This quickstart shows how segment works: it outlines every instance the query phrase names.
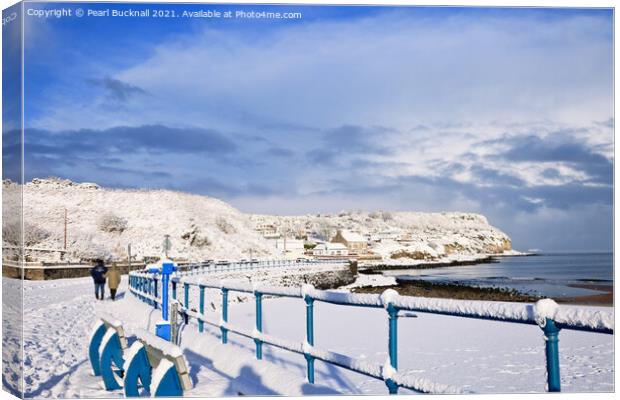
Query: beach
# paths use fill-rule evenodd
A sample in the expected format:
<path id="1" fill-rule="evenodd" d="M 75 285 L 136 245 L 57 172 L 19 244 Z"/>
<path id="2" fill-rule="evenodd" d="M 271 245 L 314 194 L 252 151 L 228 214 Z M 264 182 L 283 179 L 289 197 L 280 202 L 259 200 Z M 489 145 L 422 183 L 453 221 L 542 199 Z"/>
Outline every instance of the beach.
<path id="1" fill-rule="evenodd" d="M 350 286 L 351 290 L 358 293 L 380 293 L 387 289 L 394 289 L 404 295 L 428 297 L 482 300 L 532 302 L 542 298 L 550 297 L 562 304 L 613 306 L 613 255 L 609 253 L 565 253 L 563 254 L 547 254 L 528 257 L 488 257 L 477 263 L 466 263 L 447 266 L 443 265 L 433 268 L 432 264 L 421 265 L 405 269 L 393 267 L 388 267 L 382 270 L 368 270 L 359 272 L 366 275 L 366 280 L 360 279 L 361 284 Z"/>

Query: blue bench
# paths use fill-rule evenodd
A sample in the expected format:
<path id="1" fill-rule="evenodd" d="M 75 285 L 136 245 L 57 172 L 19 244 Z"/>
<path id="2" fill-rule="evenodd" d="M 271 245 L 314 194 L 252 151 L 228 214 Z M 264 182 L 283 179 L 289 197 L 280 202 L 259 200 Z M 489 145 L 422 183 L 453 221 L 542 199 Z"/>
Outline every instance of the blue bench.
<path id="1" fill-rule="evenodd" d="M 140 395 L 139 389 L 142 387 L 150 392 L 152 396 L 163 397 L 183 396 L 183 392 L 193 388 L 189 373 L 188 365 L 180 347 L 146 331 L 140 329 L 136 334 L 137 339 L 126 353 L 124 384 L 125 397 L 136 397 Z"/>

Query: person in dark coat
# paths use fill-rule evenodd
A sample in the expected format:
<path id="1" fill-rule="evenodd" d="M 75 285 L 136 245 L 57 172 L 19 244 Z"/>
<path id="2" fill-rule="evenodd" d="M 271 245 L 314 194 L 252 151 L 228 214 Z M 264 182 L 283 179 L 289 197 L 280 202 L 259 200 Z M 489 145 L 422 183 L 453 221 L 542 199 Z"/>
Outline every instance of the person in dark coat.
<path id="1" fill-rule="evenodd" d="M 91 275 L 93 279 L 95 287 L 95 295 L 98 300 L 104 300 L 106 277 L 106 273 L 108 272 L 108 268 L 104 265 L 103 260 L 99 259 L 96 264 L 91 270 Z"/>

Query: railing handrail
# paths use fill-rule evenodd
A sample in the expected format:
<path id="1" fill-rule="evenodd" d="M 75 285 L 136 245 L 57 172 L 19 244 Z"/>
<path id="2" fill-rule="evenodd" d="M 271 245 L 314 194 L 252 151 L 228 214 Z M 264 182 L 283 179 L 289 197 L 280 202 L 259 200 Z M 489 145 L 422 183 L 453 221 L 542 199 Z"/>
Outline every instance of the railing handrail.
<path id="1" fill-rule="evenodd" d="M 389 301 L 398 310 L 468 318 L 534 325 L 539 325 L 541 320 L 536 315 L 535 304 L 492 301 L 447 299 L 406 296 L 395 294 Z M 266 295 L 295 298 L 303 298 L 307 295 L 314 300 L 331 304 L 375 308 L 386 308 L 387 302 L 378 294 L 363 294 L 325 290 L 320 290 L 308 287 L 295 287 L 273 286 L 227 280 L 215 281 L 195 281 L 181 277 L 174 277 L 173 281 L 182 284 L 187 283 L 191 286 L 213 289 L 227 289 L 232 291 L 251 294 L 258 292 Z M 575 310 L 560 306 L 558 311 L 553 319 L 560 329 L 584 331 L 608 334 L 613 334 L 614 328 L 614 317 L 612 312 L 606 312 L 598 310 Z M 146 274 L 148 278 L 153 274 Z"/>
<path id="2" fill-rule="evenodd" d="M 177 298 L 177 287 L 180 283 L 184 289 L 184 304 L 179 305 L 187 323 L 189 317 L 197 319 L 199 331 L 202 332 L 204 323 L 217 327 L 222 331 L 222 342 L 226 344 L 229 331 L 254 340 L 256 344 L 256 357 L 261 360 L 263 343 L 304 355 L 308 364 L 308 381 L 314 384 L 314 360 L 318 359 L 375 378 L 384 380 L 392 394 L 397 392 L 399 386 L 422 392 L 445 393 L 456 393 L 459 389 L 430 382 L 425 379 L 402 374 L 397 371 L 397 322 L 399 311 L 406 311 L 534 325 L 538 325 L 545 333 L 548 391 L 560 391 L 558 345 L 558 332 L 563 329 L 609 334 L 613 334 L 614 328 L 613 312 L 562 307 L 549 299 L 541 300 L 534 304 L 487 301 L 445 299 L 402 296 L 390 288 L 381 294 L 360 294 L 329 290 L 319 290 L 310 285 L 298 287 L 273 286 L 259 283 L 241 282 L 227 279 L 216 281 L 182 274 L 172 277 L 173 298 Z M 385 308 L 389 317 L 389 355 L 385 365 L 381 366 L 340 354 L 314 348 L 313 305 L 315 301 L 339 305 L 372 308 Z M 301 298 L 306 304 L 306 340 L 302 345 L 262 333 L 262 299 L 264 295 L 282 297 Z M 228 323 L 228 295 L 230 291 L 253 294 L 256 302 L 256 328 L 251 332 Z M 160 274 L 131 271 L 131 292 L 156 307 L 162 304 L 157 291 Z M 217 323 L 204 315 L 205 288 L 220 290 L 222 295 L 222 318 Z M 189 287 L 197 287 L 200 291 L 200 303 L 199 312 L 189 308 Z"/>

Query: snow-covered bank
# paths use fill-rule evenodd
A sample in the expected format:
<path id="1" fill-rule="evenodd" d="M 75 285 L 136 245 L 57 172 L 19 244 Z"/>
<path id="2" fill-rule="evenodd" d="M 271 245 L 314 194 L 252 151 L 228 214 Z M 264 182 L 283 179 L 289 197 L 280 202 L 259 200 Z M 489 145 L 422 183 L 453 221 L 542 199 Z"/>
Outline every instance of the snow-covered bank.
<path id="1" fill-rule="evenodd" d="M 32 249 L 30 257 L 38 260 L 59 258 L 64 245 L 65 221 L 67 229 L 67 259 L 76 261 L 96 257 L 126 260 L 127 246 L 131 244 L 132 255 L 139 261 L 146 257 L 157 257 L 161 254 L 164 235 L 168 235 L 172 244 L 169 256 L 197 261 L 212 259 L 246 259 L 252 257 L 271 259 L 284 256 L 283 251 L 289 251 L 288 257 L 311 256 L 309 249 L 322 240 L 336 240 L 336 232 L 350 232 L 356 243 L 347 243 L 345 255 L 384 264 L 412 265 L 431 262 L 465 261 L 495 254 L 515 254 L 508 236 L 488 222 L 484 215 L 455 212 L 438 213 L 345 211 L 335 214 L 313 214 L 294 216 L 255 215 L 242 213 L 223 201 L 210 197 L 166 190 L 127 190 L 103 188 L 93 183 L 77 183 L 62 178 L 34 179 L 23 186 L 23 203 L 26 246 Z M 5 246 L 18 244 L 19 221 L 8 218 L 3 224 Z M 297 250 L 287 249 L 284 238 L 296 242 Z M 4 188 L 11 191 L 17 184 L 4 180 Z"/>
<path id="2" fill-rule="evenodd" d="M 476 320 L 418 313 L 416 318 L 400 318 L 399 323 L 399 369 L 436 382 L 448 384 L 473 392 L 543 392 L 545 388 L 545 363 L 543 335 L 539 327 L 507 323 Z M 95 302 L 90 278 L 25 283 L 25 328 L 26 392 L 30 397 L 121 397 L 120 393 L 105 392 L 100 385 L 100 380 L 91 376 L 87 358 L 88 336 L 98 313 L 102 312 L 113 315 L 124 323 L 128 331 L 147 328 L 146 321 L 155 321 L 161 314 L 126 292 L 126 275 L 122 283 L 118 301 Z M 384 309 L 373 310 L 316 303 L 315 308 L 315 346 L 382 364 L 387 356 L 387 316 Z M 560 353 L 562 388 L 566 392 L 612 391 L 614 367 L 613 336 L 562 330 L 560 334 Z M 194 394 L 204 396 L 234 396 L 240 388 L 230 383 L 234 378 L 212 358 L 205 357 L 209 344 L 218 339 L 218 331 L 211 329 L 200 336 L 193 321 L 183 332 L 183 342 L 194 380 L 198 383 Z M 265 298 L 263 328 L 267 334 L 302 343 L 305 336 L 305 306 L 302 300 Z M 360 394 L 386 394 L 386 388 L 382 382 L 317 361 L 316 382 L 337 391 Z M 296 382 L 303 382 L 306 366 L 303 357 L 264 346 L 265 360 L 287 370 L 297 378 Z M 251 331 L 254 326 L 254 303 L 248 301 L 230 305 L 230 321 Z M 232 334 L 230 347 L 252 359 L 254 352 L 254 342 Z M 209 317 L 219 321 L 218 310 L 207 306 Z M 272 381 L 257 375 L 264 383 Z"/>

